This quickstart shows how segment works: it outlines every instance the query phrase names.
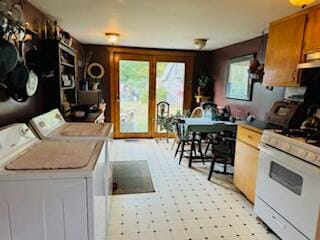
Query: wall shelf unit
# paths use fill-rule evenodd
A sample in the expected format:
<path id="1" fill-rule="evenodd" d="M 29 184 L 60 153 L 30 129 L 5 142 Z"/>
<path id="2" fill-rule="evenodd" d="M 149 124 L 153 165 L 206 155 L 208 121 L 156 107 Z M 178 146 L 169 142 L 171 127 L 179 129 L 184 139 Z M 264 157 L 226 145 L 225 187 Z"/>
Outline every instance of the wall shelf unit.
<path id="1" fill-rule="evenodd" d="M 48 78 L 45 85 L 46 89 L 46 108 L 48 111 L 54 108 L 59 108 L 61 112 L 65 115 L 67 115 L 71 107 L 78 103 L 77 99 L 78 79 L 77 56 L 77 51 L 63 43 L 56 40 L 43 40 L 42 45 L 43 53 L 42 55 L 44 67 L 47 72 L 52 70 L 53 74 L 52 77 Z"/>

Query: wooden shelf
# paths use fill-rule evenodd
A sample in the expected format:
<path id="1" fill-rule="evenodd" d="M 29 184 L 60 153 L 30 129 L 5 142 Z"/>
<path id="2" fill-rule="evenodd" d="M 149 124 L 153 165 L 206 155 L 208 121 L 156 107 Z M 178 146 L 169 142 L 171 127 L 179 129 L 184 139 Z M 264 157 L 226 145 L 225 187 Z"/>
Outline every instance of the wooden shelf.
<path id="1" fill-rule="evenodd" d="M 62 90 L 74 89 L 76 87 L 74 86 L 69 86 L 67 87 L 61 87 L 61 91 Z"/>
<path id="2" fill-rule="evenodd" d="M 67 67 L 74 68 L 74 65 L 72 64 L 67 63 L 63 62 L 60 63 L 60 64 Z"/>

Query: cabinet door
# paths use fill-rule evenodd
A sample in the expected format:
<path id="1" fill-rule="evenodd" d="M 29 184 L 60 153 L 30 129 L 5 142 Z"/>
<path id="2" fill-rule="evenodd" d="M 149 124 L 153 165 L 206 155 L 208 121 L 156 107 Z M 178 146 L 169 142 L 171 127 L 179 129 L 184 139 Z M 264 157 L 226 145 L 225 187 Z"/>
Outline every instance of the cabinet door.
<path id="1" fill-rule="evenodd" d="M 311 10 L 308 14 L 308 21 L 306 29 L 305 37 L 304 42 L 304 53 L 315 50 L 320 49 L 320 8 L 319 8 Z"/>
<path id="2" fill-rule="evenodd" d="M 236 146 L 236 151 L 234 169 L 234 183 L 237 188 L 254 204 L 255 197 L 256 187 L 257 165 L 259 157 L 259 150 L 252 147 L 243 142 L 238 140 Z"/>
<path id="3" fill-rule="evenodd" d="M 297 17 L 291 18 L 274 23 L 270 25 L 269 33 L 269 37 L 267 46 L 265 68 L 264 84 L 271 86 L 295 86 L 299 85 L 299 81 L 297 67 L 301 59 L 303 40 L 306 21 L 306 15 L 298 15 Z"/>

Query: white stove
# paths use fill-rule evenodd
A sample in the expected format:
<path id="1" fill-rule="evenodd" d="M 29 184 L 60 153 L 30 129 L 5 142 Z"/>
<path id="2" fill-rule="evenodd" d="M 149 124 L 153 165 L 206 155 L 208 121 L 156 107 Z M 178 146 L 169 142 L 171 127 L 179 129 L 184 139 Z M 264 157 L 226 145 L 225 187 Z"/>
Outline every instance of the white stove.
<path id="1" fill-rule="evenodd" d="M 279 236 L 284 240 L 315 240 L 319 218 L 320 202 L 320 148 L 312 142 L 310 144 L 304 134 L 299 131 L 293 131 L 294 134 L 290 134 L 277 130 L 264 130 L 262 138 L 262 142 L 260 146 L 260 155 L 258 167 L 258 172 L 256 194 L 256 199 L 254 209 L 257 215 Z"/>
<path id="2" fill-rule="evenodd" d="M 99 192 L 103 191 L 103 179 L 96 177 L 98 163 L 105 162 L 105 145 L 103 141 L 55 141 L 39 140 L 25 124 L 16 124 L 0 129 L 0 227 L 1 239 L 31 240 L 60 239 L 94 240 L 98 230 L 95 224 L 95 216 L 100 213 L 96 212 L 96 207 L 99 202 Z M 80 147 L 82 153 L 77 153 Z"/>

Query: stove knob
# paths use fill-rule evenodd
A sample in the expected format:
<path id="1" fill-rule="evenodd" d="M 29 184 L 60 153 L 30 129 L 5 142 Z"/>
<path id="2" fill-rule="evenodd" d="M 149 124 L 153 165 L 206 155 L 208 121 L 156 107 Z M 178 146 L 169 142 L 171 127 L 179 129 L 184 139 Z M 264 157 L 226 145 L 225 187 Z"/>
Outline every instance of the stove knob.
<path id="1" fill-rule="evenodd" d="M 280 149 L 286 152 L 289 152 L 290 148 L 290 144 L 289 144 L 285 142 L 281 142 L 280 148 L 282 148 Z"/>
<path id="2" fill-rule="evenodd" d="M 271 143 L 269 144 L 275 146 L 277 144 L 277 140 L 275 138 L 271 138 L 269 143 Z"/>
<path id="3" fill-rule="evenodd" d="M 314 153 L 310 152 L 309 151 L 306 157 L 307 162 L 308 161 L 312 161 L 312 162 L 316 161 L 316 155 Z"/>
<path id="4" fill-rule="evenodd" d="M 268 143 L 269 143 L 270 139 L 271 138 L 267 136 L 263 136 L 263 142 Z"/>
<path id="5" fill-rule="evenodd" d="M 297 153 L 297 154 L 299 158 L 303 158 L 303 159 L 307 157 L 306 154 L 307 156 L 307 152 L 303 149 L 299 149 Z"/>

